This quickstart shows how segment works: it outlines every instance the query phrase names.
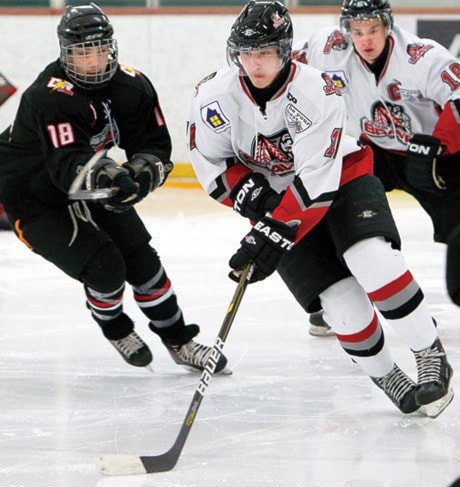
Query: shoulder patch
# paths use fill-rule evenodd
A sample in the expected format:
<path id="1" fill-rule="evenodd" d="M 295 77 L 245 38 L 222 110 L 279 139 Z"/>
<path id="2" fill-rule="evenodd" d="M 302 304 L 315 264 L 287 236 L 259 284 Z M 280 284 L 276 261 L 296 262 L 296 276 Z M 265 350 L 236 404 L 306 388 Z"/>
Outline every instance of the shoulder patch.
<path id="1" fill-rule="evenodd" d="M 348 81 L 346 76 L 345 71 L 341 70 L 337 71 L 325 71 L 326 75 L 328 75 L 334 86 L 338 88 L 340 91 L 342 93 L 348 90 Z"/>
<path id="2" fill-rule="evenodd" d="M 320 74 L 324 80 L 326 84 L 323 87 L 324 93 L 325 91 L 326 96 L 333 94 L 335 94 L 341 96 L 341 91 L 342 91 L 336 84 L 333 80 L 328 73 L 324 72 Z"/>
<path id="3" fill-rule="evenodd" d="M 217 100 L 206 105 L 201 108 L 201 115 L 202 119 L 210 128 L 216 132 L 221 132 L 227 129 L 230 124 L 229 119 L 225 115 L 222 110 Z"/>
<path id="4" fill-rule="evenodd" d="M 323 54 L 329 54 L 333 51 L 342 51 L 348 49 L 348 43 L 346 39 L 342 33 L 338 30 L 334 30 L 331 35 L 329 35 L 323 50 Z"/>
<path id="5" fill-rule="evenodd" d="M 59 92 L 72 96 L 74 95 L 74 85 L 68 81 L 59 78 L 51 77 L 49 81 L 48 80 L 47 88 L 51 88 L 50 92 Z"/>
<path id="6" fill-rule="evenodd" d="M 139 71 L 131 67 L 124 65 L 120 64 L 120 70 L 124 73 L 134 78 L 135 77 L 139 75 Z"/>
<path id="7" fill-rule="evenodd" d="M 295 133 L 301 133 L 305 131 L 312 125 L 312 121 L 297 109 L 293 104 L 289 103 L 285 110 L 287 122 L 290 128 L 294 127 Z"/>
<path id="8" fill-rule="evenodd" d="M 433 48 L 434 46 L 429 44 L 425 45 L 420 43 L 421 44 L 409 44 L 407 47 L 407 52 L 409 56 L 409 63 L 412 64 L 416 64 L 419 59 L 424 56 L 426 52 Z"/>

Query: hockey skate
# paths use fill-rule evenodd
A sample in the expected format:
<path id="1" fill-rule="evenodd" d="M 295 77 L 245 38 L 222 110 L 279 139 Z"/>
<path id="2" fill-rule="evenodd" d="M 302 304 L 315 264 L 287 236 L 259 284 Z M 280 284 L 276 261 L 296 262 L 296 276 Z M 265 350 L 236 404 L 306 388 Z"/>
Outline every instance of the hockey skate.
<path id="1" fill-rule="evenodd" d="M 149 364 L 152 362 L 153 358 L 152 354 L 149 348 L 142 339 L 138 336 L 136 332 L 132 331 L 130 334 L 123 338 L 116 340 L 109 339 L 110 342 L 128 364 L 138 367 L 146 367 L 150 369 Z"/>
<path id="2" fill-rule="evenodd" d="M 332 330 L 330 326 L 324 321 L 323 316 L 323 310 L 321 310 L 310 314 L 309 319 L 310 327 L 308 331 L 310 335 L 315 336 L 333 336 L 336 334 Z"/>
<path id="3" fill-rule="evenodd" d="M 431 347 L 418 352 L 414 352 L 417 366 L 418 382 L 415 398 L 418 405 L 422 406 L 427 416 L 434 418 L 440 415 L 453 399 L 454 395 L 453 389 L 450 386 L 450 381 L 453 375 L 453 370 L 447 360 L 445 351 L 438 337 Z"/>
<path id="4" fill-rule="evenodd" d="M 193 339 L 199 332 L 199 326 L 194 324 L 179 327 L 178 329 L 165 332 L 150 323 L 149 327 L 160 336 L 162 342 L 167 349 L 175 363 L 182 366 L 188 370 L 194 372 L 199 372 L 203 371 L 212 352 L 213 348 L 197 343 Z M 217 361 L 211 361 L 211 372 L 217 374 L 229 375 L 233 372 L 227 368 L 227 358 L 221 353 Z"/>
<path id="5" fill-rule="evenodd" d="M 371 377 L 372 381 L 381 389 L 385 392 L 385 393 L 402 413 L 407 414 L 413 413 L 419 410 L 420 408 L 415 399 L 416 395 L 417 385 L 394 363 L 392 370 L 386 375 L 382 377 Z"/>

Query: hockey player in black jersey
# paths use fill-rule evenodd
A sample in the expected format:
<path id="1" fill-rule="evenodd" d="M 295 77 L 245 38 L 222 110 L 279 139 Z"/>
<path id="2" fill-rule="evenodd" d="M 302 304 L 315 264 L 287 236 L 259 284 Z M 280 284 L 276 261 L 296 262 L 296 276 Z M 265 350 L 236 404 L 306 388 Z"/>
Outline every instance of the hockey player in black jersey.
<path id="1" fill-rule="evenodd" d="M 186 325 L 173 288 L 157 253 L 149 244 L 151 237 L 133 206 L 165 182 L 170 167 L 171 141 L 155 89 L 145 75 L 136 70 L 118 63 L 118 52 L 111 22 L 97 5 L 68 6 L 57 28 L 61 57 L 47 66 L 22 96 L 14 123 L 0 137 L 0 196 L 18 238 L 31 249 L 83 284 L 86 295 L 86 305 L 105 336 L 129 364 L 140 367 L 150 365 L 152 355 L 147 345 L 134 330 L 133 320 L 123 312 L 123 295 L 126 281 L 131 285 L 136 302 L 150 321 L 149 326 L 161 339 L 176 363 L 199 370 L 203 369 L 212 348 L 194 342 L 200 328 L 194 324 Z M 125 151 L 128 161 L 120 165 L 108 157 L 102 157 L 86 177 L 85 190 L 116 189 L 116 194 L 100 202 L 69 201 L 68 191 L 77 174 L 95 152 L 116 145 Z M 227 360 L 222 356 L 216 368 L 217 372 L 224 369 Z"/>

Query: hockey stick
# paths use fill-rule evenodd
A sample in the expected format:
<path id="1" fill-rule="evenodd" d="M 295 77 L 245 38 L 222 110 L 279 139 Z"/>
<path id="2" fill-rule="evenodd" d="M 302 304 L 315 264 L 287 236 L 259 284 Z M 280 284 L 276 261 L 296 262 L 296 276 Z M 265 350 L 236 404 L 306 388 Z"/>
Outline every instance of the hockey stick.
<path id="1" fill-rule="evenodd" d="M 101 158 L 106 156 L 107 152 L 107 149 L 102 149 L 93 155 L 73 181 L 68 193 L 69 200 L 97 200 L 109 198 L 117 194 L 118 188 L 85 189 L 83 187 L 85 180 L 93 168 Z M 172 170 L 173 168 L 173 164 L 169 162 L 164 164 L 165 179 Z"/>
<path id="2" fill-rule="evenodd" d="M 173 469 L 177 462 L 194 421 L 204 395 L 223 349 L 227 337 L 254 268 L 253 264 L 249 263 L 241 274 L 239 282 L 220 329 L 215 343 L 208 359 L 178 435 L 172 447 L 166 452 L 159 455 L 147 456 L 125 455 L 104 455 L 97 457 L 96 462 L 99 469 L 105 475 L 121 475 L 142 474 L 168 471 Z"/>
<path id="3" fill-rule="evenodd" d="M 96 200 L 109 198 L 115 195 L 117 191 L 116 189 L 111 189 L 107 188 L 101 189 L 83 189 L 84 183 L 87 176 L 100 159 L 106 156 L 107 153 L 107 149 L 102 149 L 94 154 L 81 170 L 75 178 L 70 187 L 68 194 L 69 200 Z"/>

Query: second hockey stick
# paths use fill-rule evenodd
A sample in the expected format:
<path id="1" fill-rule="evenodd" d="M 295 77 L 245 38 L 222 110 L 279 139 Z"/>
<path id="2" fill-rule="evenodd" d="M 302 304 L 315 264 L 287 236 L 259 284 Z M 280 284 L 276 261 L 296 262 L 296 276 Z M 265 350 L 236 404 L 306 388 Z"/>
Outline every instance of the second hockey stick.
<path id="1" fill-rule="evenodd" d="M 249 263 L 241 274 L 239 282 L 227 311 L 214 345 L 201 376 L 199 383 L 185 417 L 178 435 L 172 447 L 164 454 L 148 456 L 126 455 L 102 455 L 97 458 L 96 462 L 99 469 L 105 475 L 120 475 L 143 474 L 168 471 L 173 469 L 177 462 L 194 421 L 204 395 L 223 349 L 225 342 L 254 268 L 254 264 Z"/>
<path id="2" fill-rule="evenodd" d="M 68 194 L 69 199 L 74 200 L 96 200 L 105 199 L 115 195 L 117 191 L 116 189 L 107 188 L 101 189 L 83 189 L 87 177 L 101 158 L 105 157 L 107 153 L 107 149 L 102 149 L 94 154 L 81 170 L 75 178 L 70 187 Z"/>

